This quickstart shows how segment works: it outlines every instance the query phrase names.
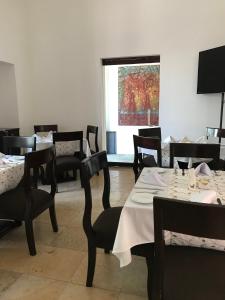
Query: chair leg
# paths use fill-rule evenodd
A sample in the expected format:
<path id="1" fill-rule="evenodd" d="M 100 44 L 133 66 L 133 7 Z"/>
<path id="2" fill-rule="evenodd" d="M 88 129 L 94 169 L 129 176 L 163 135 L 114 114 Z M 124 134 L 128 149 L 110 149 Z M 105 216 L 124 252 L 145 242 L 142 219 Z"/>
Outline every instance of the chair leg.
<path id="1" fill-rule="evenodd" d="M 110 250 L 106 249 L 104 249 L 105 254 L 110 254 Z"/>
<path id="2" fill-rule="evenodd" d="M 50 208 L 49 206 L 49 211 L 52 227 L 54 232 L 58 232 L 58 226 L 56 216 L 55 209 L 55 205 L 53 204 Z"/>
<path id="3" fill-rule="evenodd" d="M 92 287 L 93 279 L 95 270 L 96 258 L 96 247 L 91 245 L 88 245 L 88 268 L 87 275 L 86 286 L 88 287 Z"/>
<path id="4" fill-rule="evenodd" d="M 33 229 L 33 225 L 32 220 L 25 220 L 25 226 L 27 241 L 29 249 L 30 254 L 31 256 L 35 256 L 36 254 L 36 249 L 35 245 Z"/>
<path id="5" fill-rule="evenodd" d="M 148 298 L 149 300 L 154 299 L 155 299 L 153 295 L 154 283 L 153 284 L 154 277 L 153 279 L 154 269 L 154 260 L 152 258 L 148 257 L 146 257 L 147 271 L 148 271 L 147 276 L 147 288 Z"/>
<path id="6" fill-rule="evenodd" d="M 80 168 L 80 174 L 81 188 L 83 188 L 84 187 L 82 183 L 82 172 Z"/>

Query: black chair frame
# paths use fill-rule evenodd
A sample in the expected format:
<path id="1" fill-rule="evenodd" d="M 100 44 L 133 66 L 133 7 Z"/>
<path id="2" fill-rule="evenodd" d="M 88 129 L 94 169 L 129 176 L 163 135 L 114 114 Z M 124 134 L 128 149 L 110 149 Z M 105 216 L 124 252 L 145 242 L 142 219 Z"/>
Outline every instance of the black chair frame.
<path id="1" fill-rule="evenodd" d="M 172 282 L 168 276 L 181 276 L 181 281 L 183 280 L 181 275 L 183 270 L 181 265 L 175 266 L 179 253 L 184 254 L 184 260 L 188 262 L 187 265 L 190 270 L 189 278 L 190 282 L 185 282 L 187 295 L 181 288 L 183 295 L 183 299 L 193 299 L 206 300 L 211 299 L 220 300 L 224 299 L 225 291 L 225 282 L 224 277 L 217 279 L 216 275 L 208 276 L 206 267 L 208 263 L 210 268 L 220 268 L 223 274 L 225 262 L 225 256 L 224 252 L 208 249 L 185 246 L 165 246 L 164 235 L 164 230 L 190 235 L 198 237 L 225 240 L 225 207 L 220 205 L 197 203 L 160 197 L 154 197 L 153 203 L 154 213 L 155 256 L 154 284 L 153 299 L 164 299 L 164 291 L 166 276 L 168 281 Z M 206 258 L 205 265 L 198 266 L 201 273 L 204 278 L 199 278 L 191 268 L 192 258 L 201 257 L 201 252 Z M 201 288 L 205 290 L 212 287 L 211 296 L 215 294 L 215 298 L 210 297 L 210 289 L 209 294 L 203 293 L 203 290 L 198 291 L 194 288 L 191 288 L 191 282 L 195 282 L 201 282 Z M 165 270 L 167 259 L 171 257 L 174 258 L 174 264 L 169 265 L 173 275 L 168 275 Z M 213 279 L 223 287 L 222 297 L 221 299 L 221 291 L 213 290 Z M 173 272 L 178 267 L 180 271 L 180 275 Z M 217 267 L 211 260 L 216 259 Z M 220 296 L 219 298 L 216 297 L 217 291 Z M 192 262 L 195 269 L 197 264 Z M 220 259 L 223 267 L 220 267 Z M 224 283 L 221 284 L 221 279 Z M 182 299 L 178 297 L 177 299 Z"/>
<path id="2" fill-rule="evenodd" d="M 177 157 L 184 157 L 205 158 L 212 158 L 214 162 L 215 166 L 218 165 L 220 154 L 220 144 L 213 144 L 193 143 L 170 143 L 170 168 L 174 168 L 174 158 Z"/>

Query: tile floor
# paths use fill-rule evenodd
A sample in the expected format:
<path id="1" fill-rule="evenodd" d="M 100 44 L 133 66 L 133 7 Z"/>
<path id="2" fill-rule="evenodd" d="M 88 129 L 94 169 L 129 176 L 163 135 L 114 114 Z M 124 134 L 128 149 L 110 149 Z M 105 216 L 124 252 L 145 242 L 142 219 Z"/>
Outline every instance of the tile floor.
<path id="1" fill-rule="evenodd" d="M 147 273 L 145 260 L 139 257 L 133 257 L 132 263 L 128 266 L 121 269 L 118 261 L 116 257 L 112 255 L 107 255 L 101 250 L 98 251 L 93 288 L 89 288 L 85 287 L 87 263 L 87 246 L 86 239 L 82 227 L 82 216 L 84 204 L 84 193 L 80 186 L 80 181 L 64 183 L 59 184 L 59 192 L 56 196 L 56 210 L 59 227 L 59 233 L 52 232 L 49 216 L 47 212 L 44 213 L 37 218 L 34 223 L 35 236 L 37 251 L 37 255 L 34 257 L 29 256 L 25 236 L 25 231 L 23 226 L 15 229 L 0 240 L 0 300 L 70 300 L 74 299 L 109 300 L 113 299 L 122 300 L 139 300 L 147 299 L 146 284 Z M 123 205 L 134 183 L 134 178 L 132 168 L 118 167 L 112 167 L 110 170 L 111 182 L 111 206 Z M 93 212 L 93 217 L 97 216 L 101 209 L 100 193 L 102 188 L 102 177 L 101 174 L 93 179 L 93 189 L 95 205 Z"/>

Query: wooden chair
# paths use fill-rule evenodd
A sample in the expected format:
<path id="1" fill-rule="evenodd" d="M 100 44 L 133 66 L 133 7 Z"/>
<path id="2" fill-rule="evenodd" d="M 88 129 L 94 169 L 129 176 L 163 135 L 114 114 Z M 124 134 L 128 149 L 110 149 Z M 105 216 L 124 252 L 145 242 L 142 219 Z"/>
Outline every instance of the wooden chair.
<path id="1" fill-rule="evenodd" d="M 113 249 L 114 242 L 116 234 L 122 207 L 110 207 L 110 178 L 108 165 L 106 151 L 101 151 L 103 152 L 98 152 L 87 158 L 83 160 L 81 165 L 82 173 L 82 183 L 84 188 L 85 194 L 85 206 L 83 218 L 83 226 L 85 233 L 87 237 L 88 245 L 88 268 L 87 275 L 86 286 L 91 287 L 92 285 L 94 275 L 96 259 L 96 248 L 100 248 L 105 249 L 106 254 Z M 101 171 L 103 169 L 104 179 L 104 188 L 102 198 L 102 204 L 104 209 L 92 225 L 92 197 L 91 186 L 90 182 L 92 177 Z"/>
<path id="2" fill-rule="evenodd" d="M 50 131 L 54 132 L 58 132 L 58 125 L 54 124 L 52 125 L 34 125 L 34 131 L 35 133 L 44 132 L 48 132 Z"/>
<path id="3" fill-rule="evenodd" d="M 144 128 L 138 129 L 138 132 L 139 136 L 150 137 L 159 138 L 161 141 L 161 127 L 150 127 L 148 128 Z"/>
<path id="4" fill-rule="evenodd" d="M 36 251 L 34 237 L 32 221 L 40 214 L 47 209 L 49 209 L 50 216 L 53 229 L 56 233 L 58 230 L 57 222 L 56 220 L 54 199 L 56 188 L 54 169 L 54 162 L 55 156 L 53 147 L 25 154 L 25 158 L 24 177 L 20 185 L 14 189 L 6 192 L 0 195 L 0 219 L 9 219 L 19 221 L 24 221 L 25 223 L 26 234 L 30 255 L 36 255 Z M 37 170 L 42 164 L 48 164 L 51 188 L 50 192 L 35 188 L 32 185 L 31 170 Z"/>
<path id="5" fill-rule="evenodd" d="M 109 169 L 107 159 L 106 151 L 102 151 L 92 155 L 92 156 L 82 161 L 82 177 L 85 194 L 85 208 L 83 218 L 83 225 L 88 241 L 88 266 L 86 286 L 90 287 L 92 286 L 95 269 L 96 257 L 96 248 L 100 248 L 105 249 L 105 253 L 109 253 L 113 248 L 122 207 L 110 207 L 110 180 Z M 104 210 L 100 214 L 92 226 L 92 203 L 91 180 L 94 175 L 103 170 L 104 182 L 104 188 L 102 196 L 102 202 Z M 151 281 L 153 269 L 149 266 L 153 262 L 154 252 L 154 243 L 147 243 L 140 245 L 134 246 L 131 250 L 132 255 L 135 255 L 145 257 L 148 269 L 148 294 L 150 295 L 152 281 Z"/>
<path id="6" fill-rule="evenodd" d="M 170 143 L 170 168 L 174 168 L 174 158 L 177 157 L 207 158 L 205 159 L 209 158 L 213 159 L 212 162 L 208 163 L 211 169 L 219 169 L 220 145 L 221 144 L 212 144 L 192 143 Z M 184 163 L 186 164 L 184 168 L 187 168 L 188 163 Z M 199 164 L 198 162 L 195 166 Z"/>
<path id="7" fill-rule="evenodd" d="M 98 126 L 88 125 L 87 126 L 86 139 L 87 139 L 91 153 L 92 154 L 97 153 L 95 152 L 99 152 L 98 139 Z M 94 137 L 94 145 L 92 145 L 91 140 L 91 135 L 95 136 Z"/>
<path id="8" fill-rule="evenodd" d="M 153 167 L 157 166 L 161 167 L 162 163 L 161 146 L 161 141 L 159 138 L 155 138 L 139 136 L 133 135 L 134 149 L 134 159 L 133 168 L 135 176 L 135 182 L 136 182 L 140 174 L 140 173 L 144 167 Z M 154 156 L 150 155 L 145 157 L 144 158 L 142 153 L 140 153 L 140 148 L 142 148 L 152 150 L 156 150 L 157 152 L 157 164 L 154 158 Z"/>
<path id="9" fill-rule="evenodd" d="M 54 143 L 55 147 L 57 142 L 67 142 L 78 141 L 79 143 L 79 150 L 77 153 L 77 149 L 74 148 L 74 152 L 69 155 L 63 155 L 57 156 L 57 149 L 56 152 L 56 158 L 55 162 L 56 162 L 55 168 L 56 176 L 56 180 L 59 175 L 71 170 L 73 171 L 74 178 L 76 179 L 76 171 L 80 169 L 80 177 L 82 176 L 81 171 L 81 160 L 82 160 L 84 156 L 83 149 L 83 131 L 76 131 L 74 132 L 58 132 L 53 133 L 53 145 Z M 78 156 L 75 155 L 78 154 Z"/>
<path id="10" fill-rule="evenodd" d="M 155 264 L 152 300 L 225 300 L 225 280 L 224 276 L 225 264 L 225 252 L 212 249 L 201 248 L 186 246 L 165 246 L 164 235 L 164 230 L 176 232 L 194 236 L 221 240 L 225 240 L 225 206 L 188 202 L 180 200 L 167 199 L 158 197 L 154 197 L 154 223 L 155 245 Z"/>
<path id="11" fill-rule="evenodd" d="M 36 138 L 32 137 L 13 136 L 4 136 L 2 137 L 3 145 L 3 150 L 5 154 L 10 155 L 14 154 L 14 152 L 19 150 L 19 153 L 17 152 L 19 154 L 25 154 L 21 152 L 23 151 L 27 151 L 27 149 L 32 149 L 30 150 L 35 151 L 36 149 Z"/>

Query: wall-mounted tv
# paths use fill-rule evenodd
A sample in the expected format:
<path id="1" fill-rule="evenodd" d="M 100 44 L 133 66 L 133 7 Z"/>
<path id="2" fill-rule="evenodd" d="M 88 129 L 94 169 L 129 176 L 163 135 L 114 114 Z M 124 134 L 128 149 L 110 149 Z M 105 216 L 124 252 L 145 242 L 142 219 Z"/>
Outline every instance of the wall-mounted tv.
<path id="1" fill-rule="evenodd" d="M 225 92 L 225 46 L 215 48 L 199 52 L 198 76 L 197 94 L 214 93 L 220 93 Z"/>

